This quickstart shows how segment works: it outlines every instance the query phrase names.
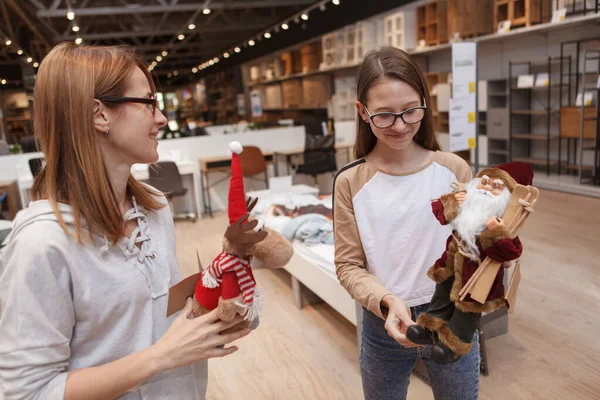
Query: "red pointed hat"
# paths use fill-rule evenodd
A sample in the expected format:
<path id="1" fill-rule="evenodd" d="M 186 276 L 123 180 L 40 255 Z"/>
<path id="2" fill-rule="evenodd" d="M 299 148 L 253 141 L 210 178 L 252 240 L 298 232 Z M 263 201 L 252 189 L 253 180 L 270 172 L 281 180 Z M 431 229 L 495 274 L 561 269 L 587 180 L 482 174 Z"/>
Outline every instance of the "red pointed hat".
<path id="1" fill-rule="evenodd" d="M 527 186 L 532 184 L 534 173 L 531 165 L 520 162 L 508 162 L 510 163 L 501 164 L 496 166 L 483 169 L 477 175 L 478 179 L 485 175 L 491 178 L 498 178 L 502 180 L 511 193 L 516 184 Z"/>
<path id="2" fill-rule="evenodd" d="M 241 167 L 238 155 L 242 152 L 243 148 L 239 142 L 234 141 L 229 144 L 229 149 L 232 151 L 231 174 L 228 201 L 228 213 L 230 224 L 234 223 L 237 221 L 247 212 L 243 178 Z"/>

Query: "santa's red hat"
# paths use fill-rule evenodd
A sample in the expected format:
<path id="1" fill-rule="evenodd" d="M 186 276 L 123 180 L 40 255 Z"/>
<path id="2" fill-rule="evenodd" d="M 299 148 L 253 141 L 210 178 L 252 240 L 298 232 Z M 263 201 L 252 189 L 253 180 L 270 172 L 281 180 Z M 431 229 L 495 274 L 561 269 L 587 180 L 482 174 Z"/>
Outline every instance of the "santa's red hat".
<path id="1" fill-rule="evenodd" d="M 246 206 L 246 201 L 244 189 L 244 185 L 242 172 L 238 155 L 242 152 L 243 148 L 239 142 L 234 141 L 229 144 L 229 149 L 232 151 L 231 174 L 228 201 L 228 213 L 230 224 L 232 224 L 239 220 L 247 211 Z"/>
<path id="2" fill-rule="evenodd" d="M 510 163 L 501 164 L 496 166 L 483 169 L 477 175 L 478 179 L 484 176 L 484 175 L 490 178 L 497 178 L 502 180 L 511 193 L 517 184 L 527 186 L 532 184 L 534 174 L 532 166 L 526 163 L 518 162 L 508 162 Z"/>

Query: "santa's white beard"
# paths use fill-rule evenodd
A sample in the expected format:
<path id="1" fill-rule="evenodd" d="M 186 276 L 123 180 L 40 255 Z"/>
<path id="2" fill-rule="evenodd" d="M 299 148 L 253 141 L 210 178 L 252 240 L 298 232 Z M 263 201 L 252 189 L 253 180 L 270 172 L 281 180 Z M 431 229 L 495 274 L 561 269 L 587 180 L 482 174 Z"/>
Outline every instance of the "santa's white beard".
<path id="1" fill-rule="evenodd" d="M 450 223 L 467 246 L 469 253 L 477 257 L 480 255 L 476 242 L 476 238 L 486 229 L 486 221 L 492 216 L 503 217 L 507 205 L 510 200 L 511 194 L 506 187 L 499 196 L 494 196 L 492 193 L 476 189 L 481 179 L 477 178 L 471 181 L 468 185 L 465 199 L 459 208 L 458 216 Z"/>

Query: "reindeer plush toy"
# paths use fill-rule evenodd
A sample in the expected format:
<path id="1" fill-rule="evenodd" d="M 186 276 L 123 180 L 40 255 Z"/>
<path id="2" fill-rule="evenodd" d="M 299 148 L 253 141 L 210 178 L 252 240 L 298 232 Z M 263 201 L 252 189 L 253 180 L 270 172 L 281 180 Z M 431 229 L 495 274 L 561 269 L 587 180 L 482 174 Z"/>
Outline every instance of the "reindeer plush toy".
<path id="1" fill-rule="evenodd" d="M 242 174 L 238 154 L 242 153 L 242 146 L 237 142 L 232 142 L 229 146 L 232 153 L 231 175 L 228 204 L 229 225 L 223 239 L 223 250 L 203 272 L 195 285 L 193 303 L 193 315 L 197 317 L 218 308 L 219 318 L 224 321 L 232 321 L 237 314 L 245 316 L 245 323 L 238 324 L 233 331 L 250 327 L 259 315 L 262 298 L 257 287 L 251 266 L 252 258 L 257 258 L 265 268 L 283 268 L 293 256 L 293 248 L 290 242 L 278 232 L 264 227 L 262 220 L 249 220 L 249 214 L 258 201 L 245 198 Z"/>

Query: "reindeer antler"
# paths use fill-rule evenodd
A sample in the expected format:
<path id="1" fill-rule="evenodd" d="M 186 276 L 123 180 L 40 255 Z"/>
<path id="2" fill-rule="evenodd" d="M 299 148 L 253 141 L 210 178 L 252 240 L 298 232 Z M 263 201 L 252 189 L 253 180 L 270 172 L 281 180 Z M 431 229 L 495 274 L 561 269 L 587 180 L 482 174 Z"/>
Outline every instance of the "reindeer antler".
<path id="1" fill-rule="evenodd" d="M 267 235 L 267 231 L 254 232 L 253 229 L 258 225 L 259 221 L 257 220 L 247 221 L 250 213 L 246 213 L 239 219 L 228 227 L 225 233 L 225 238 L 229 240 L 236 248 L 237 256 L 244 258 L 246 254 L 245 254 L 247 245 L 257 243 L 264 239 Z"/>
<path id="2" fill-rule="evenodd" d="M 256 205 L 258 201 L 258 198 L 256 198 L 248 197 L 246 201 L 246 208 L 248 213 L 252 213 L 251 212 L 254 208 Z"/>

